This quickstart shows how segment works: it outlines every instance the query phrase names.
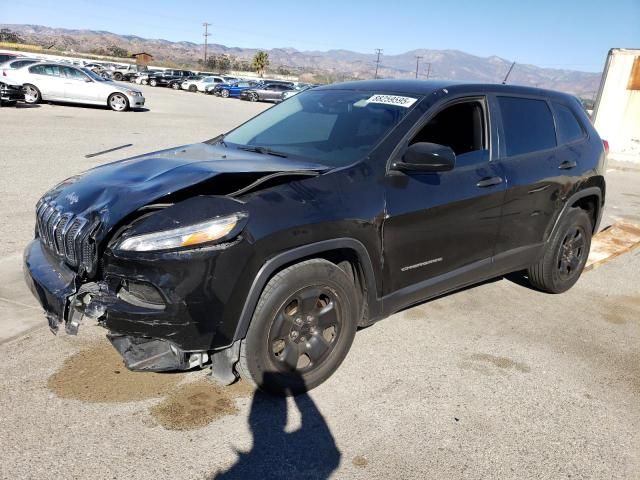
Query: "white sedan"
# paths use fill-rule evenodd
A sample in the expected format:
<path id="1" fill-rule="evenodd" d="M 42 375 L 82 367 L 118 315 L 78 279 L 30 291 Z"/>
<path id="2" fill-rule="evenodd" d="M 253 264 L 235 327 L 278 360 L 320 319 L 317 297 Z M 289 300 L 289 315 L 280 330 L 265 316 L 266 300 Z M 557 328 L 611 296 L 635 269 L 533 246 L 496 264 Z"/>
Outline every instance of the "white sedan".
<path id="1" fill-rule="evenodd" d="M 25 103 L 35 104 L 43 100 L 108 106 L 115 111 L 125 111 L 131 108 L 143 107 L 145 102 L 142 92 L 129 86 L 108 80 L 96 74 L 89 69 L 63 64 L 46 62 L 42 62 L 22 67 L 16 70 L 7 71 L 7 75 L 24 85 Z"/>
<path id="2" fill-rule="evenodd" d="M 225 80 L 220 76 L 207 76 L 197 80 L 187 80 L 181 84 L 182 89 L 194 92 L 198 91 L 202 92 L 206 92 L 208 89 L 212 89 L 217 84 L 225 83 Z"/>

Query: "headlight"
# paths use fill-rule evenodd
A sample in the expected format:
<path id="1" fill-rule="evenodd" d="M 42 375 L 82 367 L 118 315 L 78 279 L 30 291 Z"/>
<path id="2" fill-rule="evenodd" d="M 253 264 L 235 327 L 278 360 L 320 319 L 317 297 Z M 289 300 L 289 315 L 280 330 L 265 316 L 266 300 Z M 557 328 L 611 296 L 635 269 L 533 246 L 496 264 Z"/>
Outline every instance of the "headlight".
<path id="1" fill-rule="evenodd" d="M 141 95 L 141 93 L 137 91 L 131 90 L 125 90 L 125 94 L 126 93 L 131 96 L 136 96 Z"/>
<path id="2" fill-rule="evenodd" d="M 238 213 L 231 215 L 217 218 L 200 223 L 175 229 L 145 234 L 137 235 L 127 238 L 118 245 L 118 250 L 144 252 L 149 251 L 166 250 L 184 247 L 190 247 L 212 242 L 225 237 L 238 225 L 239 221 L 247 216 L 245 213 Z"/>

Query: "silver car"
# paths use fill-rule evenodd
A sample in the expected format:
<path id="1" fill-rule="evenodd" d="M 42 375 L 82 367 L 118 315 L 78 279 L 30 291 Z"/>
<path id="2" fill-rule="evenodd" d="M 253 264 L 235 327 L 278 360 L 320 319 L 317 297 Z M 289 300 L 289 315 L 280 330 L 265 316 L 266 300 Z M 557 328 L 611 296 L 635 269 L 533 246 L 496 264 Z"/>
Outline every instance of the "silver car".
<path id="1" fill-rule="evenodd" d="M 25 97 L 25 102 L 34 104 L 44 100 L 99 105 L 105 105 L 118 112 L 134 108 L 144 107 L 145 99 L 142 92 L 129 86 L 108 80 L 98 75 L 89 69 L 58 63 L 42 62 L 7 71 L 7 76 L 12 78 L 24 85 Z"/>

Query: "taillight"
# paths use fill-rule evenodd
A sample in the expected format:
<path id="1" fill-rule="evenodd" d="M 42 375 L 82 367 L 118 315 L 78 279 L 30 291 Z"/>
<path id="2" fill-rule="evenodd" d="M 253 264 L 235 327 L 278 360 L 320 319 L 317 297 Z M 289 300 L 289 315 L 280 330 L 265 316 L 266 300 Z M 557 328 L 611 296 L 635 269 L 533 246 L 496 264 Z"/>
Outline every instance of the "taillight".
<path id="1" fill-rule="evenodd" d="M 602 140 L 603 145 L 606 156 L 607 155 L 609 154 L 609 144 L 607 140 Z"/>

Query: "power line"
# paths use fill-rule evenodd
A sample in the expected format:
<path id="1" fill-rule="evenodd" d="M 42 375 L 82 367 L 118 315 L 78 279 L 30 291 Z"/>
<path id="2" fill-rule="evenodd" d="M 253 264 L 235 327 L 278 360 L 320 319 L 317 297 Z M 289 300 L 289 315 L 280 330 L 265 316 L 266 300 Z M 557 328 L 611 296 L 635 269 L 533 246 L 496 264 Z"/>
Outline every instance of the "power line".
<path id="1" fill-rule="evenodd" d="M 207 59 L 207 55 L 208 37 L 212 35 L 208 32 L 208 27 L 212 24 L 205 22 L 201 25 L 203 25 L 205 29 L 205 33 L 203 34 L 204 38 L 204 65 L 206 65 Z"/>
<path id="2" fill-rule="evenodd" d="M 418 78 L 419 64 L 420 60 L 424 57 L 422 56 L 415 55 L 416 61 L 416 65 L 415 76 L 416 80 Z"/>
<path id="3" fill-rule="evenodd" d="M 377 52 L 376 66 L 374 79 L 377 79 L 378 77 L 378 71 L 380 60 L 380 56 L 383 50 L 383 49 L 378 48 L 374 50 Z"/>

